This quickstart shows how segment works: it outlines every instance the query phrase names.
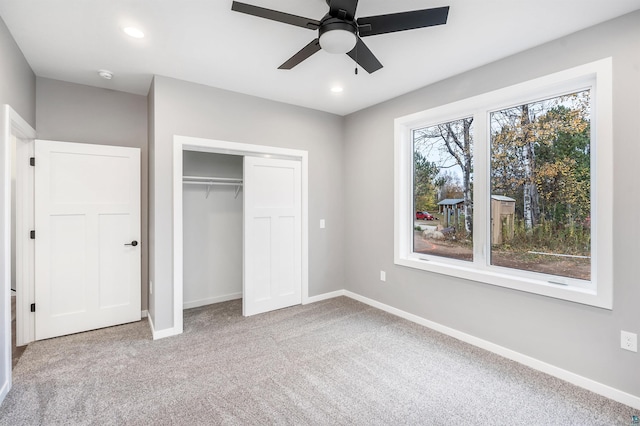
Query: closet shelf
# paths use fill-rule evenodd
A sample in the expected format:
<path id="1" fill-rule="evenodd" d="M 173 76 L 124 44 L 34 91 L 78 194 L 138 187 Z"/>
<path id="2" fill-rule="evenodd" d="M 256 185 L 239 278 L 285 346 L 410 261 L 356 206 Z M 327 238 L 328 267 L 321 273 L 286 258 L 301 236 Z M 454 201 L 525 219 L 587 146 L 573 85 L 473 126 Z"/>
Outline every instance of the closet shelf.
<path id="1" fill-rule="evenodd" d="M 236 199 L 240 190 L 243 185 L 243 180 L 239 178 L 208 177 L 204 176 L 183 176 L 183 183 L 188 184 L 207 185 L 206 199 L 208 197 L 210 192 L 211 186 L 235 186 L 236 188 L 235 195 Z"/>

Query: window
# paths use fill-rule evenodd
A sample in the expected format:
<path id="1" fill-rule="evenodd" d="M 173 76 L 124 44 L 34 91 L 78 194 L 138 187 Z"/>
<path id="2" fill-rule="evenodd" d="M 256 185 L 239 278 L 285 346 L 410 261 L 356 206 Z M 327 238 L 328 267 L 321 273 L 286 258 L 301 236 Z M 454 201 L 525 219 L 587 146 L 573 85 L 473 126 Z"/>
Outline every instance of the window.
<path id="1" fill-rule="evenodd" d="M 473 180 L 473 116 L 457 120 L 451 121 L 413 130 L 413 187 L 414 207 L 417 219 L 423 218 L 423 222 L 417 221 L 414 229 L 413 252 L 469 261 L 473 260 L 472 184 Z M 425 215 L 427 209 L 434 214 Z"/>
<path id="2" fill-rule="evenodd" d="M 486 94 L 396 119 L 396 137 L 395 260 L 397 264 L 606 308 L 612 308 L 612 226 L 605 216 L 612 203 L 612 176 L 611 59 L 606 59 Z"/>
<path id="3" fill-rule="evenodd" d="M 490 112 L 491 246 L 491 264 L 505 267 L 585 280 L 590 280 L 591 271 L 590 252 L 591 245 L 590 216 L 591 211 L 590 134 L 591 105 L 589 89 Z"/>

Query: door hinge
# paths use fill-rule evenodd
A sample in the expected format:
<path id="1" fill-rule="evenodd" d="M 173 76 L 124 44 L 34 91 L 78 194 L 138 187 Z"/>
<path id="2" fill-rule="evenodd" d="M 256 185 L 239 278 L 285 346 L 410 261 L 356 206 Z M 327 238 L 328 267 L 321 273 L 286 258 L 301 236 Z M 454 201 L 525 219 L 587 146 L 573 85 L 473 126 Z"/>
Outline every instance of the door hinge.
<path id="1" fill-rule="evenodd" d="M 35 157 L 30 157 L 30 158 L 29 162 L 30 166 L 35 166 Z"/>
<path id="2" fill-rule="evenodd" d="M 36 307 L 35 303 L 32 303 L 30 307 L 30 311 L 33 312 L 35 312 L 36 311 Z"/>
<path id="3" fill-rule="evenodd" d="M 35 230 L 31 230 L 30 233 L 30 239 L 35 239 Z"/>

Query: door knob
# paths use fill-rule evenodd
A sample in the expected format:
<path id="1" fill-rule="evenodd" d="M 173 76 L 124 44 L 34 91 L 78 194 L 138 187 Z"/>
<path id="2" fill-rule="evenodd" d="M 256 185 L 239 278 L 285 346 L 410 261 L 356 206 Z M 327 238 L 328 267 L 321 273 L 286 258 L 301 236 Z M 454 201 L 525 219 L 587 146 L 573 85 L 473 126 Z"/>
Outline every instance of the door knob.
<path id="1" fill-rule="evenodd" d="M 127 246 L 134 246 L 134 247 L 138 245 L 138 242 L 135 240 L 134 240 L 130 243 L 124 245 Z"/>

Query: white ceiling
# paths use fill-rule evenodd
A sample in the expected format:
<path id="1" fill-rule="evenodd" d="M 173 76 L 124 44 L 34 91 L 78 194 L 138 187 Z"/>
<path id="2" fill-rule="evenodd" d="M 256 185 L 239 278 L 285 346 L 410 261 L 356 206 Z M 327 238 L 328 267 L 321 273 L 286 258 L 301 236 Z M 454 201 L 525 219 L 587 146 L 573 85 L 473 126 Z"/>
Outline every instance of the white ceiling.
<path id="1" fill-rule="evenodd" d="M 359 0 L 356 17 L 367 16 L 450 5 L 448 25 L 369 37 L 363 39 L 385 67 L 371 75 L 362 70 L 355 76 L 355 64 L 347 55 L 334 55 L 321 51 L 289 71 L 276 69 L 287 59 L 316 37 L 316 32 L 231 11 L 232 0 L 0 0 L 0 15 L 5 22 L 37 76 L 146 95 L 153 75 L 157 74 L 343 115 L 356 111 L 435 82 L 640 8 L 639 0 Z M 319 20 L 329 10 L 325 0 L 242 0 L 247 3 Z M 145 32 L 145 39 L 132 39 L 121 32 L 125 26 L 137 26 Z M 116 74 L 111 81 L 103 80 L 97 74 L 98 69 L 108 69 Z M 344 91 L 337 95 L 329 90 L 334 85 L 343 85 Z"/>

